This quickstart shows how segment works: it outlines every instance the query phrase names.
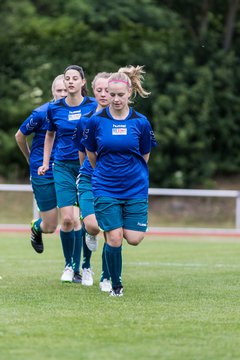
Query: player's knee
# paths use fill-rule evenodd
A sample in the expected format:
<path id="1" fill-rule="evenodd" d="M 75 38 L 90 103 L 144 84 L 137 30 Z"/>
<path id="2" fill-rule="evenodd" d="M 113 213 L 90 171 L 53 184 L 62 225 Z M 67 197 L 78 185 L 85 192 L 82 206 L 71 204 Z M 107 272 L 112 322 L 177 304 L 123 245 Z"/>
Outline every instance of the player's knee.
<path id="1" fill-rule="evenodd" d="M 44 224 L 44 232 L 47 233 L 54 233 L 57 227 L 57 224 Z"/>
<path id="2" fill-rule="evenodd" d="M 119 233 L 119 235 L 115 233 L 116 234 L 108 235 L 107 242 L 110 245 L 114 247 L 118 247 L 121 246 L 122 242 L 122 235 L 121 237 Z"/>
<path id="3" fill-rule="evenodd" d="M 64 218 L 63 216 L 62 223 L 62 227 L 65 229 L 72 229 L 74 226 L 74 220 L 73 218 L 69 216 L 65 216 Z"/>
<path id="4" fill-rule="evenodd" d="M 84 222 L 85 227 L 87 232 L 91 235 L 96 236 L 100 231 L 100 230 L 97 224 L 92 224 L 86 223 Z"/>
<path id="5" fill-rule="evenodd" d="M 127 240 L 128 244 L 134 246 L 140 245 L 138 244 L 141 242 L 135 239 L 133 240 Z"/>
<path id="6" fill-rule="evenodd" d="M 126 238 L 126 239 L 128 243 L 129 244 L 133 246 L 136 246 L 140 244 L 144 237 L 144 235 L 140 235 L 135 237 L 130 237 Z"/>

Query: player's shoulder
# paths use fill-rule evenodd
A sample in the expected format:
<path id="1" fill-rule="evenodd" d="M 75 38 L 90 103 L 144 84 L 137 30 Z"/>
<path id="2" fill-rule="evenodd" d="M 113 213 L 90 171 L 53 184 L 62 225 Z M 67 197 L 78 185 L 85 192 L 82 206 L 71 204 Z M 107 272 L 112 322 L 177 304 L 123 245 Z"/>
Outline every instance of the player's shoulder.
<path id="1" fill-rule="evenodd" d="M 89 118 L 88 123 L 98 125 L 96 124 L 101 123 L 103 119 L 105 119 L 109 117 L 106 108 L 103 109 L 97 112 L 94 112 L 92 116 Z"/>
<path id="2" fill-rule="evenodd" d="M 55 116 L 56 112 L 57 114 L 60 110 L 60 112 L 65 111 L 66 107 L 64 100 L 64 98 L 62 98 L 55 101 L 54 100 L 50 102 L 48 108 L 47 112 L 47 116 L 48 118 L 53 120 Z"/>
<path id="3" fill-rule="evenodd" d="M 90 106 L 88 105 L 96 105 L 97 107 L 97 101 L 94 97 L 86 96 L 85 96 L 83 101 L 82 104 L 82 105 L 86 106 L 86 105 Z"/>
<path id="4" fill-rule="evenodd" d="M 82 129 L 80 128 L 84 128 L 90 119 L 95 113 L 95 110 L 91 110 L 91 111 L 81 116 L 81 117 L 77 124 L 77 128 Z"/>
<path id="5" fill-rule="evenodd" d="M 91 112 L 89 111 L 93 111 L 95 112 L 98 105 L 98 104 L 95 98 L 89 97 L 90 96 L 85 96 L 83 101 L 80 106 L 80 107 L 85 114 Z"/>
<path id="6" fill-rule="evenodd" d="M 48 108 L 49 104 L 49 102 L 47 102 L 43 104 L 33 110 L 33 111 L 38 112 L 44 112 L 45 111 L 46 112 Z"/>
<path id="7" fill-rule="evenodd" d="M 136 120 L 140 120 L 144 122 L 149 122 L 149 121 L 145 115 L 135 110 L 136 109 L 131 108 L 131 112 L 129 118 L 129 119 Z"/>
<path id="8" fill-rule="evenodd" d="M 47 103 L 45 103 L 36 108 L 32 111 L 32 115 L 35 117 L 45 117 L 48 109 L 49 103 L 48 101 Z"/>
<path id="9" fill-rule="evenodd" d="M 54 100 L 49 102 L 49 104 L 48 109 L 50 110 L 64 106 L 63 98 L 61 98 L 55 101 Z"/>
<path id="10" fill-rule="evenodd" d="M 86 120 L 92 117 L 95 113 L 95 112 L 96 111 L 92 110 L 91 111 L 83 115 L 81 118 L 82 119 Z"/>

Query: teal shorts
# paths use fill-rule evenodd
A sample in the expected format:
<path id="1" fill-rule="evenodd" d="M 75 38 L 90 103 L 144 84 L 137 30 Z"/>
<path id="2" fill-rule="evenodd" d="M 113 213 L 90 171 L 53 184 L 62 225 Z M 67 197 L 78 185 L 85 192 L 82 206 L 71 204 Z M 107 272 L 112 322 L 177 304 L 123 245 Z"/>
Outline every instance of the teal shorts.
<path id="1" fill-rule="evenodd" d="M 60 208 L 68 206 L 74 206 L 77 201 L 77 189 L 76 182 L 77 176 L 79 172 L 79 161 L 55 161 L 53 165 L 53 171 L 57 200 L 57 206 Z"/>
<path id="2" fill-rule="evenodd" d="M 121 227 L 125 229 L 137 231 L 146 232 L 147 228 L 148 216 L 148 199 L 130 199 L 126 200 L 107 197 L 99 197 L 94 199 L 94 205 L 96 217 L 99 225 L 102 230 L 106 231 L 110 231 Z"/>
<path id="3" fill-rule="evenodd" d="M 34 195 L 37 203 L 38 209 L 43 212 L 51 210 L 57 207 L 57 202 L 55 188 L 54 183 L 54 179 L 52 178 L 36 177 L 31 177 L 31 182 L 33 190 Z"/>
<path id="4" fill-rule="evenodd" d="M 77 185 L 77 190 L 79 206 L 80 206 L 81 215 L 83 219 L 89 215 L 93 214 L 95 213 L 94 208 L 94 200 L 93 196 L 92 189 L 91 177 L 84 175 L 80 175 L 78 176 Z"/>

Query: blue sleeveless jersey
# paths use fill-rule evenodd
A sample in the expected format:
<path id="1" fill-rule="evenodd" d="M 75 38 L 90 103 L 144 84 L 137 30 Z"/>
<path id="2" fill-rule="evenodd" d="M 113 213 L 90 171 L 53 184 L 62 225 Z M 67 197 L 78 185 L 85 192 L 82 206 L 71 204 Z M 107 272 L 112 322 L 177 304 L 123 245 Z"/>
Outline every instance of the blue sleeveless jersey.
<path id="1" fill-rule="evenodd" d="M 148 198 L 149 176 L 147 163 L 142 156 L 150 152 L 152 147 L 156 146 L 156 141 L 150 123 L 147 118 L 143 115 L 130 108 L 130 112 L 125 120 L 117 120 L 112 117 L 108 107 L 92 116 L 87 123 L 82 142 L 86 149 L 92 152 L 97 152 L 97 162 L 92 177 L 92 185 L 94 197 L 104 196 L 122 199 Z"/>
<path id="2" fill-rule="evenodd" d="M 95 99 L 88 97 L 84 97 L 82 103 L 78 106 L 68 106 L 65 99 L 60 99 L 53 103 L 49 105 L 47 115 L 49 122 L 48 131 L 56 131 L 56 141 L 57 143 L 55 153 L 55 160 L 64 161 L 71 161 L 79 159 L 78 154 L 78 150 L 73 139 L 73 134 L 78 122 L 81 120 L 82 116 L 97 108 L 97 103 Z"/>
<path id="3" fill-rule="evenodd" d="M 32 141 L 30 153 L 30 173 L 31 177 L 38 177 L 38 167 L 42 165 L 43 161 L 44 142 L 47 129 L 48 129 L 47 112 L 49 105 L 53 103 L 49 102 L 33 110 L 30 116 L 24 121 L 20 127 L 21 132 L 26 136 L 31 135 L 29 134 L 34 134 Z M 53 178 L 52 167 L 52 163 L 54 158 L 54 154 L 55 144 L 52 152 L 49 167 L 49 171 L 43 176 L 46 178 Z"/>

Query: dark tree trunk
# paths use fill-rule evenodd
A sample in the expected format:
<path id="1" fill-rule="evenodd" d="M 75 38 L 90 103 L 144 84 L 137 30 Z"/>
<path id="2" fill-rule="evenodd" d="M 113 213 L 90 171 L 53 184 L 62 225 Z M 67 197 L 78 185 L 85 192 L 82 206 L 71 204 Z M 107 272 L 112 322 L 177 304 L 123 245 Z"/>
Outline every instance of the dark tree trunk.
<path id="1" fill-rule="evenodd" d="M 213 2 L 213 0 L 203 0 L 202 11 L 202 19 L 200 25 L 199 32 L 199 36 L 200 40 L 203 40 L 205 37 L 207 33 L 208 27 L 209 16 L 208 18 L 209 9 L 210 9 Z"/>
<path id="2" fill-rule="evenodd" d="M 229 5 L 228 6 L 228 11 L 226 19 L 225 30 L 224 34 L 223 47 L 225 51 L 228 51 L 230 49 L 232 41 L 234 30 L 235 20 L 239 5 L 239 0 L 228 0 Z"/>

